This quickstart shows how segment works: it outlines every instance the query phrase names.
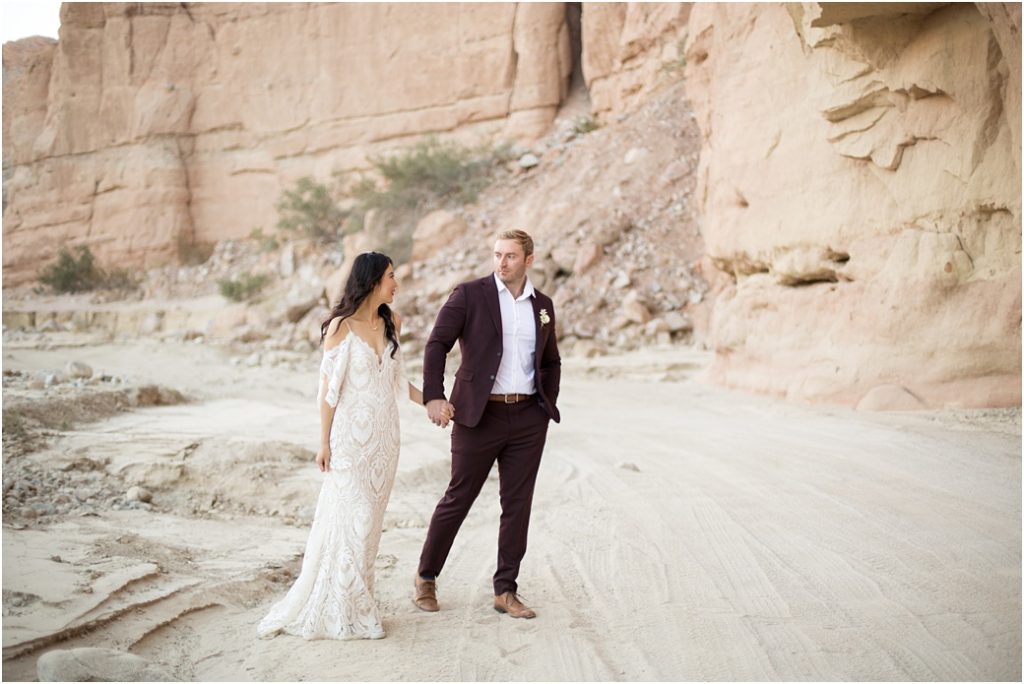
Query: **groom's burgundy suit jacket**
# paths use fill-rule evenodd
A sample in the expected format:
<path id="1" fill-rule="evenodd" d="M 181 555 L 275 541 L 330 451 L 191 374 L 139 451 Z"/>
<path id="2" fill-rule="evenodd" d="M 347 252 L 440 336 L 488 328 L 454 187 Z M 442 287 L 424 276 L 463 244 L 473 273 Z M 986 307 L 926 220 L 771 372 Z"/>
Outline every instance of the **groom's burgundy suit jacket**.
<path id="1" fill-rule="evenodd" d="M 493 388 L 503 351 L 502 326 L 497 286 L 492 275 L 457 285 L 438 315 L 424 350 L 424 375 L 423 392 L 424 402 L 444 398 L 444 371 L 447 354 L 458 340 L 463 360 L 456 374 L 450 401 L 455 407 L 455 422 L 466 427 L 475 427 L 479 422 Z M 535 380 L 539 404 L 556 423 L 561 420 L 556 404 L 560 381 L 560 356 L 556 344 L 554 307 L 550 298 L 535 289 L 532 301 L 536 329 Z M 541 324 L 540 310 L 546 311 L 549 322 Z"/>

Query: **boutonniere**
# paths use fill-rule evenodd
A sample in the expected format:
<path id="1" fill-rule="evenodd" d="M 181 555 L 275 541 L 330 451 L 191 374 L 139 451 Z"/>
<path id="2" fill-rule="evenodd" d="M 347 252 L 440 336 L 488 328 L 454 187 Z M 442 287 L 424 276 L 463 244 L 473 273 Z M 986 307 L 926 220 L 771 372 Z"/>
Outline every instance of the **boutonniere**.
<path id="1" fill-rule="evenodd" d="M 550 318 L 547 313 L 546 309 L 540 309 L 539 314 L 539 319 L 542 327 L 550 322 Z"/>

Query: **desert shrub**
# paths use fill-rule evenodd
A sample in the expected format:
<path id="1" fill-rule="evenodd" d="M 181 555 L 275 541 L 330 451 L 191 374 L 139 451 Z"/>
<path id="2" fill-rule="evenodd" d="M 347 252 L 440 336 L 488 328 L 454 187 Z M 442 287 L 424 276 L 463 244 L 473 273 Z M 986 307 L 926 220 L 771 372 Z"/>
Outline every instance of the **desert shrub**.
<path id="1" fill-rule="evenodd" d="M 56 262 L 42 269 L 38 275 L 38 281 L 55 293 L 62 294 L 81 292 L 98 289 L 133 290 L 138 288 L 140 281 L 126 269 L 120 268 L 105 270 L 99 267 L 88 246 L 78 246 L 74 254 L 66 248 L 61 249 Z"/>
<path id="2" fill-rule="evenodd" d="M 278 228 L 320 242 L 331 242 L 339 237 L 341 226 L 346 217 L 346 212 L 339 208 L 337 201 L 328 187 L 315 181 L 309 177 L 303 177 L 298 180 L 294 189 L 286 189 L 276 206 L 279 213 Z"/>
<path id="3" fill-rule="evenodd" d="M 434 137 L 429 137 L 391 156 L 370 158 L 381 183 L 367 177 L 356 183 L 350 191 L 358 206 L 366 210 L 374 208 L 385 210 L 411 210 L 447 204 L 465 204 L 475 201 L 479 193 L 490 181 L 490 172 L 500 154 L 485 148 L 468 148 L 453 142 L 440 142 Z"/>
<path id="4" fill-rule="evenodd" d="M 260 292 L 269 280 L 268 276 L 264 274 L 252 274 L 246 271 L 233 278 L 218 279 L 218 284 L 220 292 L 224 297 L 232 301 L 239 302 L 250 299 Z"/>
<path id="5" fill-rule="evenodd" d="M 250 239 L 256 241 L 259 245 L 261 252 L 267 252 L 276 251 L 281 246 L 275 236 L 264 234 L 262 228 L 256 228 L 251 231 L 249 237 Z"/>
<path id="6" fill-rule="evenodd" d="M 380 248 L 400 263 L 408 259 L 411 252 L 413 231 L 419 219 L 428 212 L 439 208 L 463 205 L 475 201 L 481 191 L 493 181 L 496 168 L 513 158 L 511 145 L 469 148 L 454 142 L 442 142 L 431 136 L 391 155 L 372 157 L 373 173 L 350 183 L 345 193 L 353 200 L 346 222 L 346 233 L 362 229 L 368 211 L 377 210 L 384 229 Z"/>
<path id="7" fill-rule="evenodd" d="M 105 289 L 127 292 L 137 290 L 141 284 L 141 279 L 125 268 L 112 268 L 104 271 L 104 275 L 102 287 Z"/>
<path id="8" fill-rule="evenodd" d="M 598 129 L 600 125 L 592 115 L 577 116 L 573 122 L 573 130 L 576 135 L 584 135 Z"/>
<path id="9" fill-rule="evenodd" d="M 92 290 L 99 286 L 102 280 L 102 273 L 96 264 L 90 249 L 86 246 L 79 246 L 76 250 L 77 256 L 73 255 L 67 248 L 62 248 L 56 262 L 45 268 L 38 275 L 39 282 L 48 287 L 55 293 L 71 293 Z"/>
<path id="10" fill-rule="evenodd" d="M 177 253 L 179 263 L 186 266 L 197 266 L 207 262 L 212 255 L 216 244 L 209 242 L 194 242 L 185 235 L 179 234 L 177 241 Z"/>
<path id="11" fill-rule="evenodd" d="M 5 438 L 9 437 L 14 439 L 18 439 L 24 437 L 27 431 L 25 422 L 20 413 L 13 410 L 4 410 L 2 416 L 2 431 Z"/>

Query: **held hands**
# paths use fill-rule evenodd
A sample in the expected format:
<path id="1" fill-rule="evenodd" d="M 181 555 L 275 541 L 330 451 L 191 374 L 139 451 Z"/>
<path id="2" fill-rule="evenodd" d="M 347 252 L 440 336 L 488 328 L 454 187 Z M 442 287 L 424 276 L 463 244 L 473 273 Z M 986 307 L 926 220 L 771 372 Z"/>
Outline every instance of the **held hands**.
<path id="1" fill-rule="evenodd" d="M 321 444 L 316 456 L 316 463 L 321 472 L 330 472 L 330 464 L 331 454 L 329 444 Z"/>
<path id="2" fill-rule="evenodd" d="M 454 416 L 455 412 L 454 406 L 449 402 L 443 399 L 437 399 L 427 402 L 426 406 L 429 419 L 436 425 L 442 428 L 446 428 L 451 420 Z"/>

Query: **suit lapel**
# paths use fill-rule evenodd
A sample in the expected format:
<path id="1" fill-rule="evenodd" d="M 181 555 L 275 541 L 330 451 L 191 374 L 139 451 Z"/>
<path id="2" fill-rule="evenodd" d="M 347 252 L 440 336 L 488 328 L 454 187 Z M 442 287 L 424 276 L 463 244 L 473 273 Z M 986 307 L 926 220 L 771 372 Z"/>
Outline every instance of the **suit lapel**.
<path id="1" fill-rule="evenodd" d="M 534 295 L 531 300 L 534 316 L 533 315 L 536 334 L 535 343 L 535 365 L 539 368 L 541 353 L 543 348 L 542 329 L 539 312 L 541 307 L 539 299 L 539 293 L 534 289 Z"/>
<path id="2" fill-rule="evenodd" d="M 492 276 L 485 279 L 484 285 L 485 297 L 487 303 L 487 307 L 498 335 L 500 341 L 503 335 L 497 286 L 492 273 Z"/>

